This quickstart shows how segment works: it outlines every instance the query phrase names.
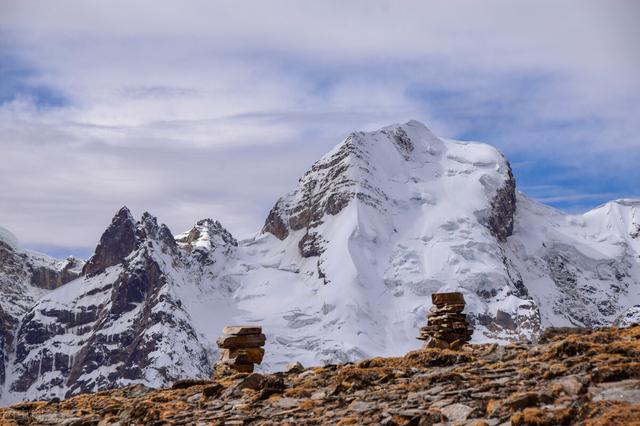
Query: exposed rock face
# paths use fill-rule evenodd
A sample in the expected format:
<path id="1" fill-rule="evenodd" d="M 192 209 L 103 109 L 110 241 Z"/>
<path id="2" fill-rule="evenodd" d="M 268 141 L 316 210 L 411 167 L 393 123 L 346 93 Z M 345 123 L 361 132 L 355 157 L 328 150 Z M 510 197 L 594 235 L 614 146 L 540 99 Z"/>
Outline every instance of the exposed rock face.
<path id="1" fill-rule="evenodd" d="M 7 238 L 8 231 L 0 229 L 0 257 L 0 390 L 6 381 L 6 371 L 9 366 L 9 355 L 15 351 L 15 340 L 16 328 L 25 314 L 41 295 L 47 291 L 57 288 L 69 282 L 79 276 L 84 263 L 71 257 L 65 260 L 58 260 L 42 254 L 19 249 L 17 239 L 9 234 L 12 238 Z"/>
<path id="2" fill-rule="evenodd" d="M 49 290 L 55 289 L 79 277 L 84 263 L 72 257 L 68 257 L 65 261 L 61 269 L 52 269 L 49 267 L 40 265 L 31 267 L 31 284 L 37 287 Z"/>
<path id="3" fill-rule="evenodd" d="M 359 142 L 363 135 L 362 133 L 353 133 L 341 144 L 339 148 L 314 164 L 311 168 L 301 179 L 297 190 L 279 200 L 269 214 L 262 231 L 270 233 L 282 241 L 292 232 L 302 230 L 306 231 L 304 235 L 299 241 L 300 253 L 305 257 L 317 256 L 323 251 L 317 242 L 306 242 L 314 239 L 313 229 L 322 224 L 325 215 L 336 216 L 355 196 L 366 200 L 370 198 L 368 191 L 358 188 L 358 181 L 354 180 L 351 169 L 364 169 L 363 165 L 354 160 L 363 158 L 366 154 Z"/>
<path id="4" fill-rule="evenodd" d="M 197 376 L 209 376 L 212 372 L 210 357 L 196 334 L 180 300 L 172 290 L 177 271 L 185 260 L 166 225 L 158 225 L 156 218 L 147 213 L 131 226 L 130 213 L 124 208 L 119 211 L 101 239 L 87 274 L 72 283 L 62 298 L 55 294 L 43 298 L 27 313 L 17 334 L 14 369 L 12 373 L 15 379 L 9 386 L 14 394 L 38 394 L 49 397 L 62 397 L 78 393 L 119 386 L 134 381 L 151 384 L 159 382 L 169 383 L 181 377 L 186 370 Z M 236 241 L 218 225 L 218 231 L 231 241 Z M 109 266 L 118 258 L 120 263 Z M 126 253 L 133 245 L 134 251 Z"/>
<path id="5" fill-rule="evenodd" d="M 136 224 L 128 208 L 125 206 L 118 211 L 112 220 L 112 222 L 102 236 L 93 256 L 89 260 L 83 268 L 83 274 L 88 275 L 95 274 L 104 271 L 107 267 L 119 264 L 135 249 L 137 244 L 136 231 Z"/>
<path id="6" fill-rule="evenodd" d="M 516 207 L 516 183 L 509 163 L 505 160 L 508 170 L 508 177 L 505 181 L 502 187 L 497 190 L 494 198 L 491 204 L 491 213 L 488 219 L 488 227 L 499 242 L 505 242 L 509 236 L 513 234 L 514 218 Z"/>
<path id="7" fill-rule="evenodd" d="M 262 232 L 271 234 L 275 236 L 280 240 L 284 240 L 289 234 L 289 230 L 283 219 L 284 212 L 281 211 L 281 207 L 282 201 L 279 200 L 273 208 L 271 209 L 263 227 Z"/>
<path id="8" fill-rule="evenodd" d="M 608 329 L 578 334 L 565 333 L 539 345 L 519 344 L 500 346 L 494 344 L 470 345 L 461 350 L 424 349 L 410 352 L 402 357 L 365 359 L 356 364 L 323 366 L 305 369 L 299 364 L 289 371 L 272 374 L 233 375 L 216 380 L 185 380 L 174 383 L 171 389 L 153 390 L 137 385 L 102 393 L 80 395 L 59 403 L 27 402 L 0 409 L 0 418 L 19 424 L 35 423 L 44 425 L 75 424 L 222 424 L 235 423 L 252 424 L 266 419 L 275 424 L 387 424 L 550 425 L 578 424 L 593 425 L 636 425 L 640 420 L 640 327 L 625 330 Z"/>

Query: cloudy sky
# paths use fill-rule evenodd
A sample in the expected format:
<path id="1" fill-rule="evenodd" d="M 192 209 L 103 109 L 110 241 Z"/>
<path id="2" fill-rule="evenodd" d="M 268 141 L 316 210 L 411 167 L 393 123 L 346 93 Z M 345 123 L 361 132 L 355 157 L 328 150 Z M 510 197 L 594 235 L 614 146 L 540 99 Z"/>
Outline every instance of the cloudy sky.
<path id="1" fill-rule="evenodd" d="M 574 213 L 584 211 L 610 199 L 640 196 L 640 1 L 604 1 L 256 1 L 234 2 L 198 1 L 0 1 L 0 224 L 18 236 L 23 246 L 58 255 L 89 255 L 114 212 L 126 203 L 137 216 L 147 209 L 178 234 L 203 216 L 217 218 L 240 239 L 258 231 L 275 199 L 295 186 L 298 178 L 312 163 L 350 132 L 418 118 L 440 136 L 488 142 L 498 147 L 511 160 L 520 190 L 539 200 Z"/>

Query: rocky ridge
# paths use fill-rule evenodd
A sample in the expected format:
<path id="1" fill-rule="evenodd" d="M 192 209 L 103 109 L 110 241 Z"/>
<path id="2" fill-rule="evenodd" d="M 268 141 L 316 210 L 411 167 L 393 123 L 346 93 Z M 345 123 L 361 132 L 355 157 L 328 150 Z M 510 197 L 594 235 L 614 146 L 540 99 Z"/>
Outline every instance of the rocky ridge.
<path id="1" fill-rule="evenodd" d="M 139 221 L 135 221 L 127 208 L 123 207 L 117 213 L 100 240 L 95 253 L 85 266 L 81 277 L 65 287 L 63 292 L 43 294 L 24 315 L 16 332 L 9 373 L 11 380 L 4 383 L 10 395 L 36 394 L 51 398 L 125 385 L 132 382 L 140 382 L 148 384 L 169 383 L 188 371 L 195 376 L 211 375 L 212 368 L 206 348 L 207 344 L 200 341 L 178 296 L 172 290 L 184 270 L 193 263 L 214 263 L 206 254 L 215 252 L 218 246 L 201 247 L 198 253 L 179 253 L 176 241 L 166 226 L 158 224 L 155 217 L 145 212 Z M 235 241 L 228 240 L 229 247 Z"/>
<path id="2" fill-rule="evenodd" d="M 4 228 L 0 228 L 0 384 L 4 384 L 6 380 L 9 357 L 14 348 L 17 329 L 21 320 L 28 310 L 35 304 L 39 297 L 79 277 L 85 262 L 72 257 L 62 260 L 55 259 L 43 254 L 20 249 L 17 238 Z"/>
<path id="3" fill-rule="evenodd" d="M 273 374 L 241 374 L 210 380 L 181 380 L 168 389 L 153 390 L 137 384 L 122 389 L 78 396 L 62 401 L 20 403 L 0 410 L 0 418 L 6 425 L 107 424 L 155 425 L 168 424 L 291 424 L 476 425 L 626 425 L 640 425 L 640 325 L 628 329 L 557 330 L 539 344 L 511 344 L 504 346 L 493 344 L 467 345 L 458 350 L 424 349 L 411 352 L 402 357 L 365 359 L 357 363 L 324 366 Z"/>

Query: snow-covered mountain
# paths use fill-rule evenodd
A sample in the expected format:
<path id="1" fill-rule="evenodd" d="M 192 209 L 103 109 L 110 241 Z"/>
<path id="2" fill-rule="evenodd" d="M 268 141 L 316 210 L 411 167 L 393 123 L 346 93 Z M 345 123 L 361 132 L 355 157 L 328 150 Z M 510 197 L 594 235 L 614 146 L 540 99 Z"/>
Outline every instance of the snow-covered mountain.
<path id="1" fill-rule="evenodd" d="M 293 360 L 314 364 L 347 361 L 367 356 L 400 354 L 421 345 L 415 338 L 430 306 L 430 293 L 456 289 L 465 292 L 469 317 L 475 326 L 474 340 L 534 339 L 546 326 L 628 324 L 640 319 L 640 201 L 616 200 L 582 215 L 568 215 L 538 203 L 517 192 L 508 161 L 490 145 L 439 139 L 420 123 L 414 121 L 367 133 L 356 131 L 311 167 L 292 192 L 280 198 L 268 215 L 262 230 L 249 240 L 237 241 L 219 222 L 206 218 L 176 237 L 147 212 L 137 222 L 125 207 L 117 213 L 87 264 L 70 267 L 20 250 L 10 234 L 1 232 L 0 292 L 15 295 L 1 303 L 3 372 L 1 401 L 56 397 L 132 383 L 161 386 L 180 378 L 209 376 L 218 354 L 214 341 L 225 324 L 260 322 L 268 338 L 263 369 L 274 370 Z M 48 270 L 82 275 L 60 287 L 70 276 L 46 280 L 54 285 L 40 286 L 32 265 L 49 264 Z"/>
<path id="2" fill-rule="evenodd" d="M 11 368 L 11 357 L 15 344 L 15 338 L 19 324 L 26 314 L 42 296 L 79 277 L 84 263 L 72 257 L 62 260 L 57 260 L 43 254 L 20 249 L 17 238 L 10 232 L 4 228 L 0 227 L 0 385 L 7 383 L 7 369 Z"/>

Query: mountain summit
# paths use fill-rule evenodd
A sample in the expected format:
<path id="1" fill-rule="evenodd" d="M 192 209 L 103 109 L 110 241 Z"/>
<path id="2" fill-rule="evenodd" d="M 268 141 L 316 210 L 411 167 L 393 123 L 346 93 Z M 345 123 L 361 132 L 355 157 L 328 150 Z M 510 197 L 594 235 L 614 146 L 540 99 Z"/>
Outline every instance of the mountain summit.
<path id="1" fill-rule="evenodd" d="M 351 361 L 369 356 L 402 354 L 419 346 L 416 336 L 431 306 L 431 292 L 462 291 L 467 302 L 465 313 L 474 327 L 473 341 L 536 340 L 543 328 L 551 326 L 594 326 L 635 322 L 640 308 L 640 201 L 616 200 L 582 215 L 568 215 L 536 202 L 519 193 L 508 161 L 494 148 L 485 144 L 440 139 L 421 123 L 412 121 L 373 132 L 354 132 L 305 172 L 294 190 L 278 199 L 256 237 L 239 242 L 217 221 L 205 218 L 175 237 L 148 212 L 137 222 L 125 207 L 117 212 L 79 278 L 44 288 L 31 286 L 25 264 L 13 269 L 2 266 L 1 292 L 19 285 L 35 288 L 2 325 L 2 360 L 4 371 L 1 399 L 4 403 L 27 398 L 50 398 L 136 383 L 159 387 L 185 377 L 208 377 L 219 352 L 214 342 L 225 324 L 260 323 L 267 335 L 266 353 L 262 368 L 273 371 L 296 359 L 307 365 Z M 12 259 L 23 255 L 8 236 L 0 247 Z"/>

